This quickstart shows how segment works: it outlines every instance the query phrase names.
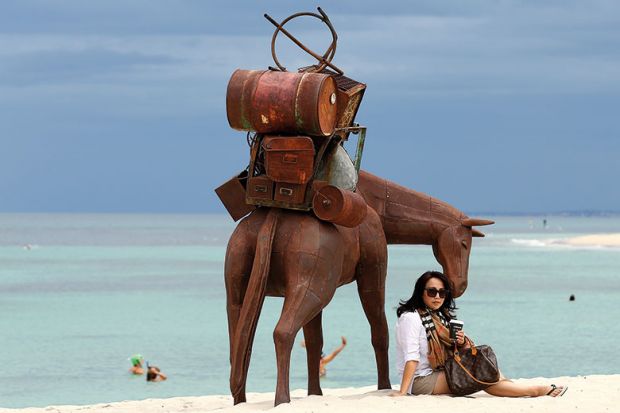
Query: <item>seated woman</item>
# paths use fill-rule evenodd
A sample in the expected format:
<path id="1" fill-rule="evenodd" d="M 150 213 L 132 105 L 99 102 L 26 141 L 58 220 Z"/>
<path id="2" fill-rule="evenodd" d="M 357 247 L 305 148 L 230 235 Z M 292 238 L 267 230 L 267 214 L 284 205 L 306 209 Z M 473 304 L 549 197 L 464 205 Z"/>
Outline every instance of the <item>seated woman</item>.
<path id="1" fill-rule="evenodd" d="M 396 329 L 397 355 L 397 369 L 401 378 L 400 391 L 391 393 L 391 396 L 430 394 L 451 394 L 443 367 L 446 361 L 452 354 L 453 343 L 449 336 L 449 330 L 445 326 L 450 319 L 454 318 L 455 303 L 449 288 L 450 284 L 448 278 L 440 272 L 430 271 L 420 276 L 415 285 L 412 297 L 406 301 L 401 301 L 397 311 L 398 319 Z M 568 387 L 549 385 L 533 385 L 517 384 L 500 376 L 500 381 L 484 390 L 491 395 L 506 397 L 535 397 L 547 395 L 553 397 L 562 396 Z M 456 343 L 458 347 L 465 349 L 468 345 L 463 331 L 458 331 Z M 421 316 L 426 319 L 429 326 L 429 334 L 423 324 Z"/>

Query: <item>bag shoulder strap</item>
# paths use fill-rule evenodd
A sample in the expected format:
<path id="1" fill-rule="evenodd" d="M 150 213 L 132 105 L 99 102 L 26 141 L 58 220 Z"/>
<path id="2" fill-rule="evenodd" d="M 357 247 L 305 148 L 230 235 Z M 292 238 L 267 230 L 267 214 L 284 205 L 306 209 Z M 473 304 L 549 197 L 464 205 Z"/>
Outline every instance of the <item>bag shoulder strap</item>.
<path id="1" fill-rule="evenodd" d="M 460 355 L 457 348 L 456 343 L 455 344 L 455 348 L 453 357 L 455 361 L 468 376 L 476 382 L 480 384 L 487 385 L 493 385 L 499 383 L 500 379 L 494 382 L 488 382 L 482 381 L 473 376 L 469 370 L 462 364 Z M 472 353 L 472 356 L 476 356 L 477 352 L 477 348 L 473 344 L 473 343 L 470 339 L 466 337 L 466 340 L 469 342 Z"/>
<path id="2" fill-rule="evenodd" d="M 457 358 L 456 355 L 454 359 L 457 363 L 466 374 L 472 379 L 476 382 L 485 385 L 493 385 L 499 383 L 499 378 L 497 381 L 493 382 L 485 382 L 478 379 L 472 375 L 469 371 L 461 362 L 460 357 Z"/>

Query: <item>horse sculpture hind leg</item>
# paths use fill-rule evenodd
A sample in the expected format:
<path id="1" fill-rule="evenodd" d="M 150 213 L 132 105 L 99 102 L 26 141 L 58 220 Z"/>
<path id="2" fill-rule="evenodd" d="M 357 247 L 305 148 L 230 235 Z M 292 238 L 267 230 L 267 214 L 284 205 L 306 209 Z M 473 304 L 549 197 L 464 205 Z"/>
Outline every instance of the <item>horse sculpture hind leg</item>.
<path id="1" fill-rule="evenodd" d="M 225 263 L 225 280 L 227 299 L 227 310 L 230 346 L 230 357 L 231 369 L 230 384 L 235 404 L 246 401 L 245 392 L 245 385 L 247 377 L 247 370 L 240 373 L 235 367 L 234 360 L 236 331 L 253 264 L 258 234 L 260 228 L 266 217 L 266 210 L 258 210 L 240 222 L 231 236 L 227 248 Z"/>
<path id="2" fill-rule="evenodd" d="M 385 283 L 387 272 L 387 244 L 382 229 L 380 219 L 376 212 L 369 207 L 367 217 L 359 227 L 360 259 L 356 271 L 357 286 L 362 306 L 371 328 L 371 339 L 375 354 L 378 378 L 378 389 L 390 389 L 388 353 L 389 339 L 389 334 L 385 312 Z"/>
<path id="3" fill-rule="evenodd" d="M 320 385 L 320 362 L 323 345 L 322 322 L 322 310 L 308 323 L 303 328 L 307 356 L 308 374 L 308 395 L 322 395 L 322 391 Z"/>

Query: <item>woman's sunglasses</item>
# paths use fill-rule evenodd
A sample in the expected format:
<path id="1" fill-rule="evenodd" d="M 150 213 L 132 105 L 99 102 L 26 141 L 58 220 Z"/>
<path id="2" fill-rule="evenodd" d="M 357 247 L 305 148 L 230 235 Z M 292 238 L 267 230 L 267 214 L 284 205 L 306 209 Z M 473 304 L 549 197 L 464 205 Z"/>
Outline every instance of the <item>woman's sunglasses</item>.
<path id="1" fill-rule="evenodd" d="M 438 294 L 440 298 L 445 298 L 448 291 L 449 290 L 443 289 L 438 289 L 433 287 L 431 288 L 425 288 L 426 294 L 426 295 L 431 298 L 435 298 Z"/>

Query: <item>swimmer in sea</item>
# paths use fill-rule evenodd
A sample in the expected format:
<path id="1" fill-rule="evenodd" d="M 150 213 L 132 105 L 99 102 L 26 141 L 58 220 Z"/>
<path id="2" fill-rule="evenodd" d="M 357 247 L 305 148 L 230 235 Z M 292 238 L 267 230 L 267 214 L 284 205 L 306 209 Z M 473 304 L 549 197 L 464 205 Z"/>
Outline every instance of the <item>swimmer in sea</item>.
<path id="1" fill-rule="evenodd" d="M 135 375 L 140 375 L 144 374 L 144 370 L 142 366 L 143 359 L 142 355 L 138 354 L 137 354 L 135 355 L 134 355 L 129 359 L 132 365 L 132 366 L 129 370 L 129 372 Z"/>
<path id="2" fill-rule="evenodd" d="M 160 371 L 160 369 L 156 366 L 149 366 L 147 363 L 147 373 L 146 380 L 148 381 L 157 382 L 167 380 L 167 376 Z"/>
<path id="3" fill-rule="evenodd" d="M 328 355 L 324 353 L 321 354 L 321 358 L 319 364 L 319 373 L 320 377 L 326 376 L 326 365 L 332 361 L 333 361 L 336 356 L 343 350 L 347 343 L 346 337 L 342 336 L 341 339 L 341 345 Z M 305 348 L 305 343 L 302 339 L 301 346 Z"/>

